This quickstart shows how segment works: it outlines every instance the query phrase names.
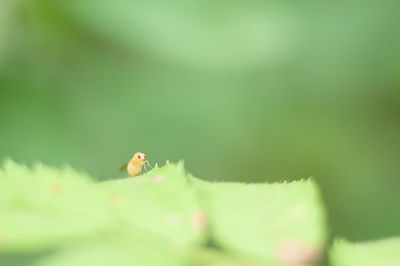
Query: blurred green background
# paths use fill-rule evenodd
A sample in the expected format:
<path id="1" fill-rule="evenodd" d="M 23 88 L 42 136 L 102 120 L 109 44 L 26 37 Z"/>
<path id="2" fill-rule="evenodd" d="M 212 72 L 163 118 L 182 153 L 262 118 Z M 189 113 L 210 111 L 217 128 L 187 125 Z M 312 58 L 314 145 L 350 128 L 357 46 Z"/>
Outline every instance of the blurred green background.
<path id="1" fill-rule="evenodd" d="M 328 209 L 332 233 L 354 240 L 362 240 L 400 235 L 400 189 L 399 163 L 400 153 L 400 23 L 399 1 L 287 1 L 205 1 L 49 0 L 0 0 L 0 159 L 10 157 L 20 162 L 30 163 L 39 160 L 51 165 L 70 164 L 76 168 L 85 170 L 98 180 L 119 177 L 118 168 L 137 151 L 145 152 L 152 164 L 184 159 L 187 169 L 196 176 L 211 180 L 238 180 L 246 182 L 277 181 L 313 176 L 320 186 Z"/>

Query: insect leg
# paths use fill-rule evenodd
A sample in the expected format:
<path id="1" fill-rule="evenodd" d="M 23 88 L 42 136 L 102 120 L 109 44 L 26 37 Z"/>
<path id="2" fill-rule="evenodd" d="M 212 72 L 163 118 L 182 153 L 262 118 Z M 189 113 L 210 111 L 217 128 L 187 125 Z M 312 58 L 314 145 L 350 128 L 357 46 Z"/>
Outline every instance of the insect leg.
<path id="1" fill-rule="evenodd" d="M 145 163 L 143 163 L 143 167 L 144 171 L 146 171 L 147 174 L 147 168 Z"/>
<path id="2" fill-rule="evenodd" d="M 143 163 L 147 163 L 147 165 L 151 168 L 153 168 L 150 164 L 148 160 L 147 160 Z"/>

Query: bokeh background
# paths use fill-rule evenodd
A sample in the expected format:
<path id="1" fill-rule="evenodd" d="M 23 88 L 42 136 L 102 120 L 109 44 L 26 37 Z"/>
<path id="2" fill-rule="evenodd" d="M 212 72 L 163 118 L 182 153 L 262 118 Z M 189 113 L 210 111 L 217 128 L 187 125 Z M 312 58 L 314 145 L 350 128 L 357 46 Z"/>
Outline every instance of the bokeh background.
<path id="1" fill-rule="evenodd" d="M 50 0 L 0 0 L 0 159 L 10 158 L 29 164 L 37 160 L 52 165 L 70 164 L 74 167 L 86 171 L 99 180 L 121 177 L 118 168 L 137 151 L 145 152 L 152 164 L 183 159 L 189 172 L 204 179 L 252 182 L 291 180 L 313 176 L 320 186 L 328 212 L 332 233 L 353 240 L 363 240 L 400 235 L 400 30 L 399 1 L 204 1 Z"/>

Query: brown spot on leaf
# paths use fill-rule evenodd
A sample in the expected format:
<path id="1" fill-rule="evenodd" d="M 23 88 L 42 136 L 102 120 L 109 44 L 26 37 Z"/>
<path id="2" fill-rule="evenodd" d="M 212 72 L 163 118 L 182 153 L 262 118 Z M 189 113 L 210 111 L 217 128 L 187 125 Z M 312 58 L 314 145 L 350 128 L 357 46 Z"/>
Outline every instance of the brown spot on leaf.
<path id="1" fill-rule="evenodd" d="M 191 224 L 197 229 L 202 231 L 206 229 L 208 225 L 208 219 L 206 213 L 202 210 L 197 210 L 191 214 Z"/>
<path id="2" fill-rule="evenodd" d="M 114 193 L 110 195 L 110 199 L 112 202 L 116 202 L 116 203 L 121 201 L 121 196 L 119 194 L 115 193 Z"/>
<path id="3" fill-rule="evenodd" d="M 50 189 L 52 194 L 56 195 L 60 194 L 63 190 L 63 188 L 60 184 L 56 183 L 52 185 Z"/>
<path id="4" fill-rule="evenodd" d="M 164 179 L 164 177 L 162 176 L 155 176 L 151 178 L 151 182 L 155 183 L 159 183 L 163 181 Z"/>
<path id="5" fill-rule="evenodd" d="M 279 243 L 277 252 L 278 260 L 281 265 L 295 266 L 312 264 L 316 262 L 320 259 L 321 253 L 319 249 L 314 246 L 307 244 L 297 240 L 284 240 Z"/>

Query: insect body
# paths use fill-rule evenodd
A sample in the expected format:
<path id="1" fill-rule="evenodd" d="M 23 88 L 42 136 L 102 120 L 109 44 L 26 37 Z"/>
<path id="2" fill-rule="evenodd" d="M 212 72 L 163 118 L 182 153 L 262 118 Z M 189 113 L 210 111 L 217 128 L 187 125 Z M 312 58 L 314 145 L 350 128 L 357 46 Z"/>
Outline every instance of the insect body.
<path id="1" fill-rule="evenodd" d="M 146 164 L 150 167 L 151 167 L 148 161 L 146 159 L 145 161 L 146 156 L 144 153 L 138 152 L 134 154 L 133 157 L 120 168 L 120 171 L 125 171 L 123 170 L 127 169 L 129 176 L 134 176 L 138 175 L 141 171 L 143 166 L 147 172 L 146 165 Z"/>

